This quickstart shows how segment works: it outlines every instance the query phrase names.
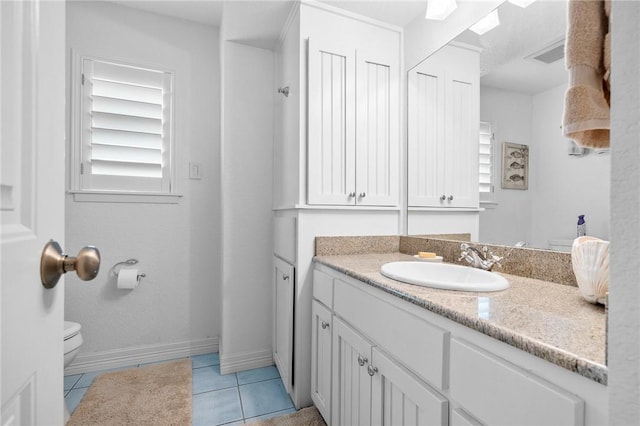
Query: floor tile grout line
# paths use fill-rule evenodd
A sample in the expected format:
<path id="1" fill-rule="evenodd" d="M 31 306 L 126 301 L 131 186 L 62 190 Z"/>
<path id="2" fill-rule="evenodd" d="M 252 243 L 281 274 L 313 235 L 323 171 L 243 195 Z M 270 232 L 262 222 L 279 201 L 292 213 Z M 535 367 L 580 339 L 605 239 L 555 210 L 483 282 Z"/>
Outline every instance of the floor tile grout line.
<path id="1" fill-rule="evenodd" d="M 242 396 L 239 389 L 239 386 L 236 387 L 240 403 L 241 412 L 242 418 L 243 423 L 245 423 L 245 418 L 246 420 L 244 409 L 244 405 L 242 400 Z"/>

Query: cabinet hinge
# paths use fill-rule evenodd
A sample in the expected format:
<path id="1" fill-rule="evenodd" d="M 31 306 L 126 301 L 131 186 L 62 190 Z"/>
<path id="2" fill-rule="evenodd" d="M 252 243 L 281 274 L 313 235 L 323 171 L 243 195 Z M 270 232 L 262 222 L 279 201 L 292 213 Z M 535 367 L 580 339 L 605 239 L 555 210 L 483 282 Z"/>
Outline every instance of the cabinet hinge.
<path id="1" fill-rule="evenodd" d="M 81 76 L 81 84 L 84 85 L 85 85 L 85 76 L 84 72 Z"/>
<path id="2" fill-rule="evenodd" d="M 80 173 L 81 175 L 84 174 L 84 163 L 81 162 L 80 167 Z"/>

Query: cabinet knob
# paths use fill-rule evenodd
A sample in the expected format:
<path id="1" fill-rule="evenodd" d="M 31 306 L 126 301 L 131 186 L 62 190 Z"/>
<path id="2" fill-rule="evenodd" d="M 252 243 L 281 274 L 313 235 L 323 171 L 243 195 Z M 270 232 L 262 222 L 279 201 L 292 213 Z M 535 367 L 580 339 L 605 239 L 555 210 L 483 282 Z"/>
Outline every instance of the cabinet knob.
<path id="1" fill-rule="evenodd" d="M 453 195 L 451 195 L 448 197 L 447 198 L 448 201 L 452 201 L 454 199 Z"/>
<path id="2" fill-rule="evenodd" d="M 283 281 L 284 280 L 289 280 L 290 277 L 288 276 L 290 275 L 284 274 L 282 276 Z"/>
<path id="3" fill-rule="evenodd" d="M 350 192 L 348 195 L 349 198 L 354 198 L 356 195 L 356 193 L 354 192 Z"/>
<path id="4" fill-rule="evenodd" d="M 358 362 L 361 367 L 365 365 L 368 361 L 368 359 L 367 358 L 362 356 L 363 355 L 359 355 L 358 358 Z"/>
<path id="5" fill-rule="evenodd" d="M 362 192 L 358 195 L 362 198 L 365 198 L 366 197 L 366 193 L 364 192 Z"/>
<path id="6" fill-rule="evenodd" d="M 445 201 L 446 197 L 447 196 L 443 195 L 440 197 L 440 201 Z"/>
<path id="7" fill-rule="evenodd" d="M 321 323 L 322 329 L 327 329 L 329 327 L 329 323 L 325 321 L 322 321 Z"/>
<path id="8" fill-rule="evenodd" d="M 374 376 L 377 372 L 378 374 L 378 368 L 371 365 L 369 365 L 367 369 L 368 373 L 370 376 Z"/>

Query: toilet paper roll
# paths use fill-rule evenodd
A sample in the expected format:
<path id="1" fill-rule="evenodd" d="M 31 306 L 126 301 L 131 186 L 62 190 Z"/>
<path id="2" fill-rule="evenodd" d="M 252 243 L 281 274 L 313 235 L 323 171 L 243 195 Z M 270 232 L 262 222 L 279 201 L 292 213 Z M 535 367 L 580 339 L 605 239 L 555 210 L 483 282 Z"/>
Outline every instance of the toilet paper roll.
<path id="1" fill-rule="evenodd" d="M 137 269 L 123 269 L 119 271 L 117 279 L 117 288 L 122 289 L 126 289 L 131 290 L 137 288 L 138 284 L 139 284 L 138 271 Z"/>

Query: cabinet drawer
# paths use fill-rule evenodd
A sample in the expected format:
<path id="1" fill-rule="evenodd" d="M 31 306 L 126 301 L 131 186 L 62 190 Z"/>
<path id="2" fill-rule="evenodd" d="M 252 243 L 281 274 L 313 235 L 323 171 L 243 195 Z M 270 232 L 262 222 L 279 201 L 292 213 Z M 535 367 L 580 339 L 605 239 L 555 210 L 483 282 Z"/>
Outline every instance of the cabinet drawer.
<path id="1" fill-rule="evenodd" d="M 369 337 L 387 352 L 420 377 L 439 389 L 445 389 L 447 385 L 447 372 L 445 366 L 445 350 L 449 337 L 449 333 L 419 318 L 350 285 L 336 278 L 334 282 L 334 311 L 353 326 Z"/>
<path id="2" fill-rule="evenodd" d="M 314 269 L 313 274 L 313 297 L 331 309 L 333 308 L 333 278 L 329 275 L 323 272 Z"/>
<path id="3" fill-rule="evenodd" d="M 451 344 L 450 377 L 450 396 L 473 416 L 488 425 L 584 425 L 584 402 L 576 396 L 492 354 L 461 340 L 452 339 Z"/>

